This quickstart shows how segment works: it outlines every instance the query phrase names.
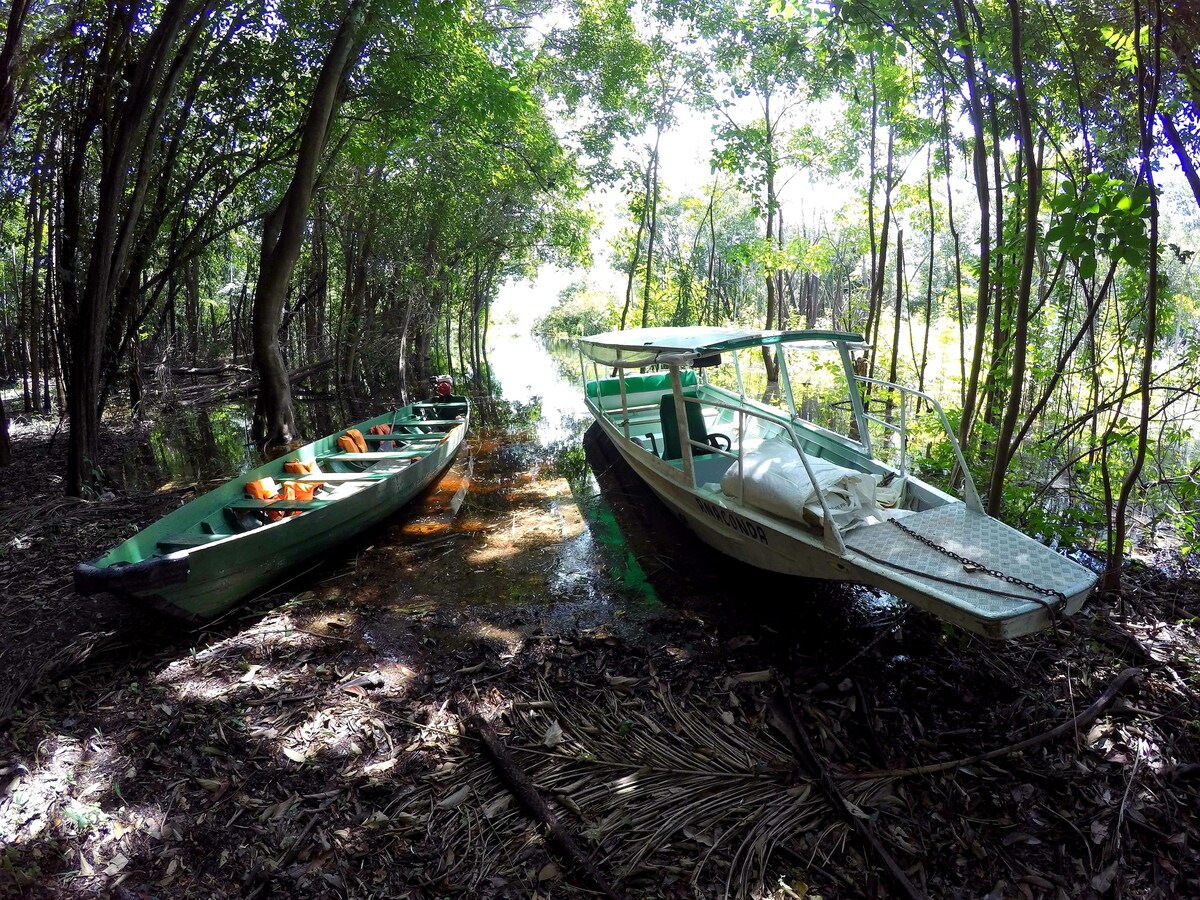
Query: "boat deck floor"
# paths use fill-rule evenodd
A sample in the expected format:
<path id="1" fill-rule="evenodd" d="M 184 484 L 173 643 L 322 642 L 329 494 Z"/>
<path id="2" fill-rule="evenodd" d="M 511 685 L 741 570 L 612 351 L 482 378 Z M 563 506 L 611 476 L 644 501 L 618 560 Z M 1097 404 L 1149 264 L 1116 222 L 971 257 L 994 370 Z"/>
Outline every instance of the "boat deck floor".
<path id="1" fill-rule="evenodd" d="M 324 507 L 337 500 L 406 469 L 424 454 L 409 454 L 409 458 L 395 459 L 396 454 L 343 454 L 348 459 L 355 461 L 367 461 L 373 458 L 386 457 L 359 472 L 325 472 L 283 479 L 285 480 L 327 485 L 330 489 L 309 500 L 296 500 L 239 498 L 227 504 L 227 508 L 244 511 L 269 511 L 307 512 Z M 197 549 L 214 542 L 235 536 L 233 532 L 223 531 L 212 533 L 200 531 L 198 524 L 195 530 L 169 534 L 157 541 L 157 547 L 160 553 Z M 257 524 L 267 524 L 265 520 Z"/>
<path id="2" fill-rule="evenodd" d="M 847 548 L 894 570 L 895 580 L 939 597 L 971 616 L 986 620 L 998 621 L 1030 613 L 1045 605 L 1060 606 L 1060 597 L 1044 595 L 966 565 L 911 536 L 891 521 L 855 529 L 844 535 Z M 907 528 L 939 546 L 986 568 L 1071 598 L 1088 590 L 1095 578 L 1089 571 L 1031 538 L 990 517 L 973 512 L 958 502 L 911 514 L 898 520 Z"/>

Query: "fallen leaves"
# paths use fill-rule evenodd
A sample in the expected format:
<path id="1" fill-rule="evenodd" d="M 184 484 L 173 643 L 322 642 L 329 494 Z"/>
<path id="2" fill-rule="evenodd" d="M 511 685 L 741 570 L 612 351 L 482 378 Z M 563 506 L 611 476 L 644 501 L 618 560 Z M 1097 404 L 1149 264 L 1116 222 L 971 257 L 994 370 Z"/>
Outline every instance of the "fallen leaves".
<path id="1" fill-rule="evenodd" d="M 583 896 L 577 873 L 559 857 L 459 731 L 452 704 L 463 700 L 499 722 L 541 794 L 601 867 L 621 875 L 629 895 L 677 898 L 762 891 L 762 897 L 872 897 L 877 878 L 871 853 L 844 825 L 780 741 L 764 709 L 773 690 L 791 695 L 832 778 L 846 790 L 852 816 L 873 832 L 930 896 L 1071 897 L 1096 894 L 1200 896 L 1193 851 L 1200 838 L 1200 737 L 1192 724 L 1198 677 L 1195 589 L 1177 598 L 1172 621 L 1125 620 L 1136 646 L 1060 632 L 1004 646 L 959 639 L 913 616 L 889 632 L 858 628 L 840 606 L 833 626 L 814 624 L 807 607 L 774 630 L 742 616 L 728 627 L 675 608 L 647 627 L 619 627 L 607 596 L 584 610 L 599 620 L 553 631 L 552 618 L 446 600 L 478 589 L 479 579 L 456 558 L 501 518 L 510 566 L 500 584 L 521 596 L 545 589 L 548 555 L 513 534 L 501 475 L 485 507 L 470 510 L 477 529 L 450 543 L 408 549 L 378 541 L 354 568 L 267 615 L 257 613 L 180 646 L 143 650 L 57 678 L 26 704 L 0 743 L 0 873 L 18 884 L 103 893 L 120 880 L 136 894 L 171 896 Z M 1018 754 L 905 778 L 860 777 L 863 773 L 964 760 L 1067 722 L 1130 661 L 1147 667 L 1138 689 L 1084 729 Z M 524 482 L 522 502 L 535 502 L 536 483 Z M 361 581 L 379 602 L 362 603 Z"/>

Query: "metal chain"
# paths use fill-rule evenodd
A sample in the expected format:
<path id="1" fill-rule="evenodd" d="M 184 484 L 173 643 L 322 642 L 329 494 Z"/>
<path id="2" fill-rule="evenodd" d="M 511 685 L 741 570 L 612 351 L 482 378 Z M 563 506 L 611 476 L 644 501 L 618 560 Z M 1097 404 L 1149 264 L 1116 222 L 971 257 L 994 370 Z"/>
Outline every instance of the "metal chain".
<path id="1" fill-rule="evenodd" d="M 1006 583 L 1025 588 L 1043 595 L 1057 598 L 1064 604 L 1067 598 L 1063 592 L 1053 589 L 1049 589 L 1011 575 L 990 569 L 941 545 L 906 526 L 896 519 L 889 519 L 890 522 L 905 533 L 934 550 L 960 563 L 970 572 L 981 572 Z"/>

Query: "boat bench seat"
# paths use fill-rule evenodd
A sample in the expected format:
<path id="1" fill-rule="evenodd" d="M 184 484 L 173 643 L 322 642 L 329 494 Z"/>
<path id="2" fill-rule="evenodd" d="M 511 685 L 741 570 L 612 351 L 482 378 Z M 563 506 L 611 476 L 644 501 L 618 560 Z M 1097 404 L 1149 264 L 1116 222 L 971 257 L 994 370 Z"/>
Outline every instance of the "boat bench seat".
<path id="1" fill-rule="evenodd" d="M 188 549 L 205 545 L 232 536 L 228 534 L 180 533 L 166 535 L 157 542 L 157 548 L 165 550 L 173 550 Z"/>
<path id="2" fill-rule="evenodd" d="M 659 397 L 664 393 L 670 393 L 672 389 L 671 376 L 666 371 L 625 375 L 625 403 L 631 408 L 639 406 L 657 405 Z M 600 408 L 608 411 L 621 410 L 620 381 L 618 377 L 610 377 L 587 381 L 585 391 L 588 397 L 595 399 Z M 695 387 L 697 380 L 695 370 L 687 369 L 680 372 L 681 382 L 685 388 Z"/>
<path id="3" fill-rule="evenodd" d="M 310 500 L 306 501 L 288 500 L 264 500 L 247 498 L 233 501 L 226 506 L 230 509 L 258 510 L 307 511 L 321 507 L 333 501 L 329 500 Z M 347 454 L 360 456 L 364 454 Z"/>
<path id="4" fill-rule="evenodd" d="M 427 433 L 392 432 L 387 434 L 369 434 L 363 435 L 364 441 L 368 443 L 381 443 L 391 441 L 400 441 L 407 444 L 416 443 L 437 443 L 445 440 L 449 432 Z"/>
<path id="5" fill-rule="evenodd" d="M 453 426 L 463 424 L 464 419 L 448 419 L 444 420 L 428 419 L 406 419 L 395 422 L 392 427 L 397 428 L 402 426 L 406 427 L 417 426 Z"/>
<path id="6" fill-rule="evenodd" d="M 381 480 L 393 474 L 398 470 L 389 469 L 380 471 L 367 470 L 362 472 L 353 472 L 347 473 L 343 472 L 323 473 L 302 476 L 291 480 L 308 483 L 329 484 L 336 484 L 363 481 Z"/>
<path id="7" fill-rule="evenodd" d="M 659 422 L 659 409 L 657 404 L 652 407 L 645 407 L 640 410 L 630 410 L 629 423 L 631 426 L 655 423 Z M 622 425 L 624 421 L 620 414 L 620 409 L 612 411 L 610 415 L 611 421 L 618 426 Z"/>
<path id="8" fill-rule="evenodd" d="M 342 452 L 338 453 L 323 454 L 318 458 L 322 461 L 364 462 L 386 460 L 413 459 L 429 455 L 428 451 L 414 450 L 412 451 L 374 451 L 351 453 Z"/>

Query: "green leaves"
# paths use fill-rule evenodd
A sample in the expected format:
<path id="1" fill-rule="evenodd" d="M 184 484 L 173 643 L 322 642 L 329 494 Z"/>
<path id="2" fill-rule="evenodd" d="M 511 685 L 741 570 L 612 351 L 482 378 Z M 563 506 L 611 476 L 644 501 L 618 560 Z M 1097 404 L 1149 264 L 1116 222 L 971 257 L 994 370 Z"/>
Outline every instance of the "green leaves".
<path id="1" fill-rule="evenodd" d="M 1081 189 L 1069 180 L 1064 180 L 1049 204 L 1054 214 L 1053 224 L 1045 235 L 1047 241 L 1058 243 L 1060 252 L 1078 263 L 1080 277 L 1092 279 L 1098 268 L 1098 257 L 1104 255 L 1117 262 L 1123 262 L 1136 269 L 1147 267 L 1150 248 L 1148 231 L 1150 194 L 1146 185 L 1134 184 L 1098 172 L 1085 178 Z"/>

